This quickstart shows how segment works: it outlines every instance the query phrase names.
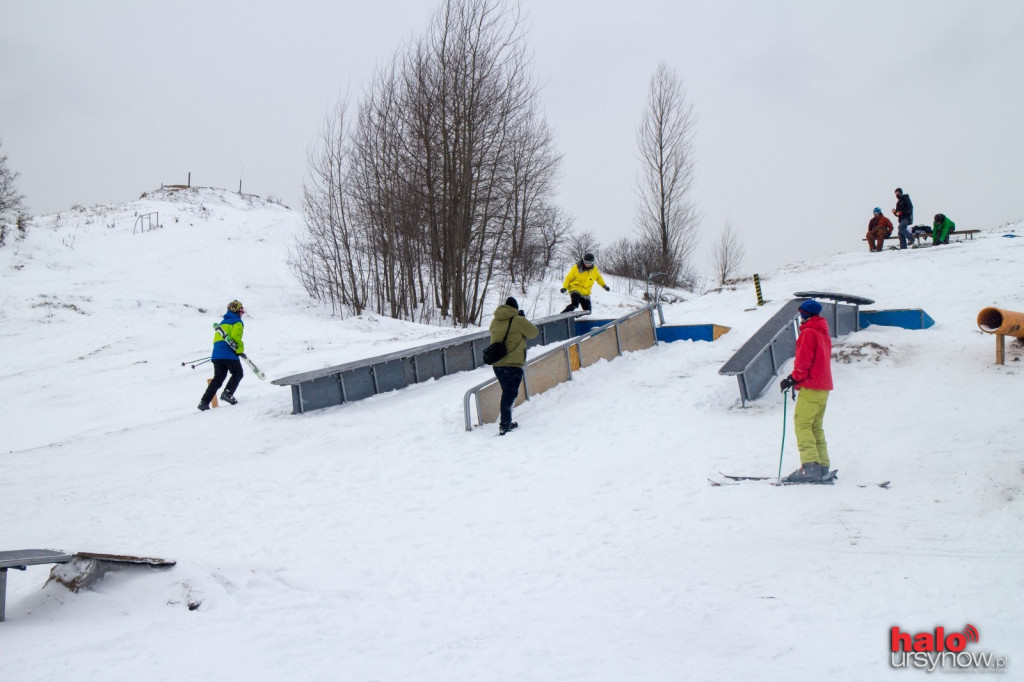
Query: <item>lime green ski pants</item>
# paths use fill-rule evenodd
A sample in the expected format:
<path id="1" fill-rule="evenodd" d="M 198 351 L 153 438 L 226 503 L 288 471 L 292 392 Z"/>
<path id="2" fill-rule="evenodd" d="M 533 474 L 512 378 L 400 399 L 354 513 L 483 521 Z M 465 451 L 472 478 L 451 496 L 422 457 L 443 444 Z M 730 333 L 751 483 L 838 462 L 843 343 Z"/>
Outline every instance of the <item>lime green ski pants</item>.
<path id="1" fill-rule="evenodd" d="M 800 457 L 801 464 L 817 462 L 824 467 L 829 467 L 830 463 L 823 426 L 823 420 L 830 391 L 805 388 L 798 390 L 796 406 L 794 412 L 794 426 Z"/>

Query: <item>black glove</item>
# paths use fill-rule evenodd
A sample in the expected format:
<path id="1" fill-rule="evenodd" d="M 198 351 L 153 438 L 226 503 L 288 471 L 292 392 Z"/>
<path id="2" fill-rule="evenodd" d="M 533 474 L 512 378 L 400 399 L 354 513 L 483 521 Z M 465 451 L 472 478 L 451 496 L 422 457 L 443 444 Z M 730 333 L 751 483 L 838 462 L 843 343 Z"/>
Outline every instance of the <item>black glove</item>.
<path id="1" fill-rule="evenodd" d="M 780 388 L 782 392 L 784 392 L 797 384 L 791 374 L 784 379 L 780 382 Z"/>
<path id="2" fill-rule="evenodd" d="M 610 291 L 610 288 L 606 285 L 603 287 L 605 291 Z"/>
<path id="3" fill-rule="evenodd" d="M 564 288 L 561 288 L 560 291 L 560 293 L 564 294 L 568 291 Z"/>
<path id="4" fill-rule="evenodd" d="M 247 357 L 245 353 L 243 353 L 245 352 L 237 354 L 242 358 L 246 358 Z"/>
<path id="5" fill-rule="evenodd" d="M 525 318 L 525 313 L 523 310 L 519 310 L 518 313 L 519 316 L 524 316 Z"/>

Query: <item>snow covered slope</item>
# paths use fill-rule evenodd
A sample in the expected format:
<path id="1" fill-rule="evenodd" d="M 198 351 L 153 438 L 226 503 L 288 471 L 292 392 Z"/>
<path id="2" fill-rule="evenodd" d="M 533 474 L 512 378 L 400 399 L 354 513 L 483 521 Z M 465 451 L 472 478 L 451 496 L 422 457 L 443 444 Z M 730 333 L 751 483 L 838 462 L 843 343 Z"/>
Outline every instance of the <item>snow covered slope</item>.
<path id="1" fill-rule="evenodd" d="M 0 440 L 0 550 L 34 547 L 165 557 L 178 561 L 173 570 L 111 573 L 92 590 L 74 594 L 46 580 L 47 566 L 9 574 L 6 622 L 0 624 L 0 672 L 5 680 L 98 679 L 335 680 L 899 680 L 915 673 L 890 666 L 889 633 L 977 627 L 981 640 L 970 648 L 1007 657 L 1011 672 L 1023 662 L 1024 464 L 1020 452 L 1021 347 L 1009 344 L 1007 365 L 994 366 L 994 341 L 973 322 L 985 305 L 1024 311 L 1024 239 L 1004 238 L 1011 225 L 947 247 L 869 254 L 857 234 L 848 253 L 797 263 L 762 278 L 767 305 L 757 310 L 752 285 L 729 288 L 665 309 L 670 324 L 717 323 L 733 329 L 715 343 L 677 342 L 594 366 L 515 411 L 522 428 L 500 439 L 492 427 L 463 431 L 461 395 L 490 374 L 486 368 L 324 411 L 292 416 L 289 390 L 246 376 L 237 394 L 241 404 L 200 414 L 195 407 L 209 371 L 180 366 L 210 349 L 210 326 L 233 297 L 246 303 L 246 348 L 271 378 L 414 346 L 462 333 L 368 316 L 339 320 L 311 306 L 285 264 L 301 218 L 282 207 L 223 192 L 159 192 L 126 206 L 91 209 L 39 219 L 25 240 L 0 249 Z M 835 383 L 824 425 L 840 480 L 834 487 L 708 486 L 719 471 L 771 475 L 778 470 L 784 404 L 776 391 L 741 409 L 735 380 L 716 371 L 793 291 L 842 291 L 876 299 L 878 308 L 923 307 L 937 322 L 929 331 L 873 327 L 835 343 Z M 555 282 L 524 297 L 531 314 L 545 314 L 562 300 Z M 595 294 L 597 312 L 614 314 L 632 304 L 614 280 L 611 294 Z M 132 235 L 136 215 L 157 211 L 163 228 Z M 798 465 L 790 423 L 783 471 Z M 892 479 L 890 490 L 855 485 Z"/>

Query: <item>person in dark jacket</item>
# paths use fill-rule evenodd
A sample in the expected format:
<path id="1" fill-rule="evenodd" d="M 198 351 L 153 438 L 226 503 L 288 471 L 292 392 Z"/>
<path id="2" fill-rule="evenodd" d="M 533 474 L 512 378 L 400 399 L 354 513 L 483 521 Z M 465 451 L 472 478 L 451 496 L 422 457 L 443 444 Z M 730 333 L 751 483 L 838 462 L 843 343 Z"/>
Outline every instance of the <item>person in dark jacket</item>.
<path id="1" fill-rule="evenodd" d="M 827 322 L 820 314 L 822 307 L 816 300 L 808 299 L 802 303 L 799 309 L 802 322 L 796 344 L 796 354 L 792 373 L 780 383 L 782 392 L 794 387 L 799 392 L 794 413 L 794 426 L 802 466 L 782 480 L 790 482 L 812 482 L 828 478 L 830 463 L 823 426 L 823 419 L 829 394 L 833 387 L 831 368 L 831 339 Z"/>
<path id="2" fill-rule="evenodd" d="M 243 371 L 240 357 L 245 357 L 243 339 L 244 324 L 241 318 L 245 311 L 241 302 L 234 300 L 229 303 L 221 322 L 214 325 L 215 334 L 211 358 L 214 369 L 214 376 L 203 395 L 198 406 L 199 411 L 209 410 L 211 401 L 229 373 L 230 377 L 220 399 L 232 405 L 238 404 L 234 394 L 243 376 Z"/>
<path id="3" fill-rule="evenodd" d="M 881 252 L 884 247 L 884 239 L 890 235 L 893 229 L 892 223 L 883 215 L 881 207 L 875 207 L 873 211 L 873 216 L 869 223 L 866 238 L 869 243 L 869 250 L 872 252 Z"/>
<path id="4" fill-rule="evenodd" d="M 897 188 L 894 190 L 897 201 L 897 205 L 892 211 L 898 220 L 898 232 L 900 239 L 900 249 L 905 249 L 916 241 L 912 233 L 910 227 L 913 222 L 913 205 L 908 194 L 905 194 L 901 188 Z"/>
<path id="5" fill-rule="evenodd" d="M 949 244 L 949 236 L 951 232 L 955 231 L 955 223 L 942 213 L 938 213 L 934 217 L 932 236 L 933 238 L 933 245 Z"/>
<path id="6" fill-rule="evenodd" d="M 518 303 L 514 297 L 508 297 L 504 304 L 496 309 L 489 327 L 491 343 L 504 342 L 508 351 L 506 356 L 492 365 L 493 371 L 501 387 L 499 435 L 503 435 L 518 427 L 518 423 L 512 421 L 512 411 L 524 374 L 524 367 L 526 360 L 527 340 L 535 338 L 539 333 L 539 329 L 527 319 L 523 311 L 518 309 Z"/>

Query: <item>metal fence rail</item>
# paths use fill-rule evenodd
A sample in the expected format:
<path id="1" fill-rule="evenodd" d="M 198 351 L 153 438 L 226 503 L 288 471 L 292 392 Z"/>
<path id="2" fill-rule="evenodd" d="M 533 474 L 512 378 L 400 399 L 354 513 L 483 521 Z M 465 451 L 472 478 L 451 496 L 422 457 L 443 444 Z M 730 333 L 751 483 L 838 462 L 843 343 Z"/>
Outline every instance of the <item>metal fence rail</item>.
<path id="1" fill-rule="evenodd" d="M 658 343 L 654 317 L 655 303 L 618 319 L 611 321 L 580 336 L 568 343 L 548 351 L 530 360 L 524 367 L 524 378 L 516 405 L 561 383 L 572 380 L 572 373 L 603 359 L 611 360 L 628 351 L 640 350 L 654 346 Z M 476 426 L 498 421 L 501 389 L 496 379 L 492 378 L 468 390 L 464 396 L 465 427 L 468 432 L 474 429 L 472 411 L 475 406 L 477 418 Z"/>
<path id="2" fill-rule="evenodd" d="M 452 339 L 273 380 L 272 384 L 291 387 L 294 414 L 355 401 L 431 379 L 435 379 L 484 366 L 482 355 L 483 350 L 490 342 L 490 331 L 483 331 Z M 543 345 L 567 340 L 575 336 L 574 319 L 584 313 L 572 312 L 543 318 L 535 322 L 541 333 L 527 345 Z"/>

